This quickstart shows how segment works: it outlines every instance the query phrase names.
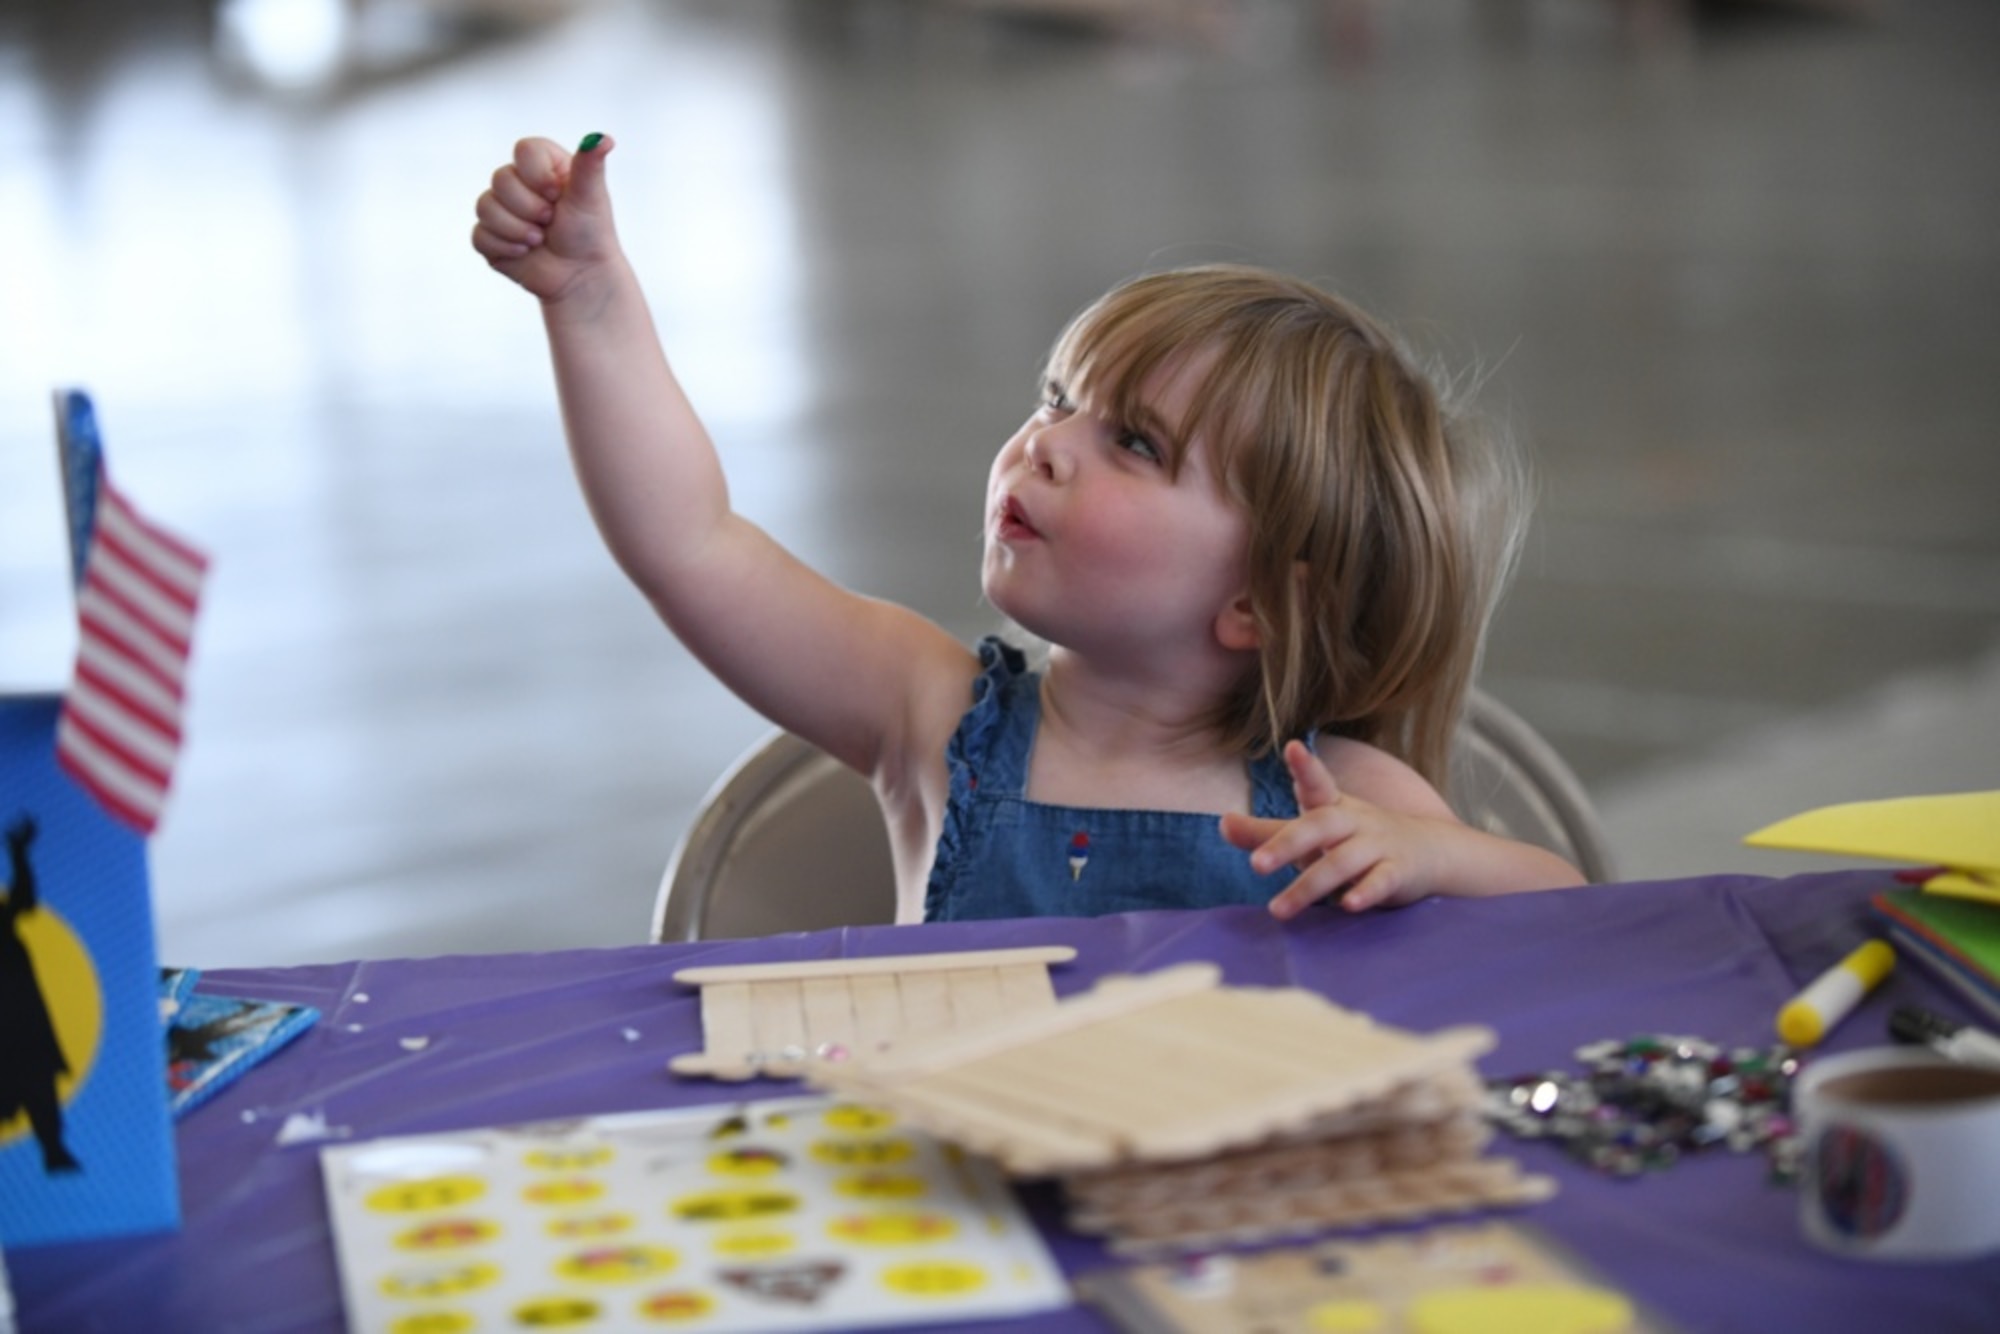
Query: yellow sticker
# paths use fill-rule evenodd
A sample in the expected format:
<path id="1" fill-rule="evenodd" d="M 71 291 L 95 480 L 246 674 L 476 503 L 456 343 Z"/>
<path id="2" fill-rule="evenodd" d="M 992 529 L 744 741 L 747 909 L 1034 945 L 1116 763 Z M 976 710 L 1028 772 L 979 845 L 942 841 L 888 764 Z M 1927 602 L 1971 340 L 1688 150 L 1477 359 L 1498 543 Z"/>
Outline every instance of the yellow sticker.
<path id="1" fill-rule="evenodd" d="M 890 1128 L 896 1121 L 895 1115 L 887 1109 L 854 1105 L 838 1105 L 826 1111 L 823 1121 L 828 1128 L 849 1133 L 876 1133 Z"/>
<path id="2" fill-rule="evenodd" d="M 613 1152 L 609 1146 L 596 1145 L 567 1148 L 536 1148 L 525 1153 L 522 1158 L 525 1165 L 540 1170 L 577 1172 L 603 1166 L 611 1160 Z"/>
<path id="3" fill-rule="evenodd" d="M 566 1257 L 556 1265 L 560 1277 L 597 1282 L 620 1282 L 660 1276 L 671 1272 L 679 1263 L 678 1253 L 670 1249 L 656 1246 L 635 1245 L 629 1246 L 592 1248 Z"/>
<path id="4" fill-rule="evenodd" d="M 585 1202 L 601 1197 L 606 1189 L 601 1181 L 585 1177 L 565 1177 L 533 1184 L 523 1189 L 522 1198 L 529 1203 L 539 1205 L 565 1205 Z"/>
<path id="5" fill-rule="evenodd" d="M 453 1176 L 401 1182 L 378 1188 L 364 1198 L 365 1207 L 375 1211 L 389 1213 L 414 1213 L 460 1206 L 480 1198 L 487 1192 L 484 1179 L 472 1176 Z"/>
<path id="6" fill-rule="evenodd" d="M 834 1188 L 839 1194 L 853 1198 L 870 1199 L 911 1199 L 923 1196 L 929 1189 L 929 1183 L 917 1174 L 882 1171 L 869 1171 L 838 1178 L 834 1183 Z"/>
<path id="7" fill-rule="evenodd" d="M 381 1281 L 381 1289 L 385 1295 L 398 1298 L 425 1298 L 453 1295 L 477 1290 L 492 1285 L 500 1276 L 500 1269 L 493 1264 L 481 1262 L 455 1266 L 404 1270 L 389 1274 Z"/>
<path id="8" fill-rule="evenodd" d="M 470 1312 L 451 1310 L 439 1310 L 419 1313 L 400 1318 L 390 1325 L 390 1334 L 465 1334 L 476 1327 L 477 1320 Z"/>
<path id="9" fill-rule="evenodd" d="M 687 1222 L 727 1222 L 780 1215 L 795 1212 L 800 1206 L 799 1196 L 788 1192 L 771 1190 L 738 1189 L 705 1192 L 681 1198 L 672 1205 L 674 1215 Z"/>
<path id="10" fill-rule="evenodd" d="M 820 1140 L 811 1145 L 811 1154 L 818 1161 L 835 1166 L 858 1167 L 884 1167 L 907 1161 L 914 1155 L 914 1146 L 910 1141 L 902 1139 L 869 1139 L 865 1140 Z"/>
<path id="11" fill-rule="evenodd" d="M 884 1286 L 901 1295 L 923 1298 L 955 1297 L 977 1292 L 987 1284 L 986 1270 L 975 1264 L 959 1261 L 934 1261 L 899 1265 L 885 1269 L 880 1277 Z"/>
<path id="12" fill-rule="evenodd" d="M 674 1323 L 698 1320 L 706 1317 L 714 1311 L 717 1302 L 710 1294 L 698 1290 L 684 1289 L 655 1293 L 642 1300 L 638 1308 L 640 1315 L 649 1320 L 665 1323 Z"/>
<path id="13" fill-rule="evenodd" d="M 718 1254 L 738 1259 L 771 1257 L 789 1253 L 796 1248 L 797 1240 L 793 1233 L 777 1230 L 737 1230 L 722 1233 L 714 1239 L 714 1249 Z"/>
<path id="14" fill-rule="evenodd" d="M 828 1233 L 837 1240 L 872 1245 L 902 1245 L 926 1243 L 946 1239 L 957 1231 L 955 1222 L 947 1215 L 919 1212 L 898 1211 L 847 1215 L 834 1219 L 828 1226 Z"/>
<path id="15" fill-rule="evenodd" d="M 602 1308 L 592 1299 L 565 1295 L 532 1298 L 517 1305 L 512 1312 L 516 1325 L 531 1328 L 549 1328 L 572 1327 L 593 1323 L 602 1316 Z"/>
<path id="16" fill-rule="evenodd" d="M 1388 1328 L 1387 1312 L 1380 1304 L 1363 1299 L 1325 1301 L 1313 1306 L 1307 1311 L 1307 1325 L 1315 1334 L 1371 1334 Z"/>
<path id="17" fill-rule="evenodd" d="M 616 1235 L 629 1231 L 637 1224 L 632 1214 L 618 1212 L 605 1212 L 594 1214 L 569 1215 L 552 1219 L 546 1224 L 546 1230 L 551 1236 L 561 1239 L 582 1239 Z"/>
<path id="18" fill-rule="evenodd" d="M 1619 1293 L 1577 1285 L 1553 1283 L 1448 1290 L 1424 1295 L 1412 1302 L 1406 1314 L 1412 1334 L 1618 1334 L 1630 1328 L 1635 1314 L 1631 1304 Z"/>
<path id="19" fill-rule="evenodd" d="M 398 1234 L 392 1243 L 399 1249 L 418 1251 L 450 1250 L 480 1244 L 491 1240 L 499 1234 L 498 1225 L 486 1219 L 453 1218 L 425 1222 Z"/>
<path id="20" fill-rule="evenodd" d="M 708 1164 L 709 1170 L 719 1175 L 760 1177 L 772 1175 L 781 1171 L 790 1164 L 787 1156 L 776 1151 L 752 1145 L 745 1145 L 720 1152 L 710 1157 Z"/>

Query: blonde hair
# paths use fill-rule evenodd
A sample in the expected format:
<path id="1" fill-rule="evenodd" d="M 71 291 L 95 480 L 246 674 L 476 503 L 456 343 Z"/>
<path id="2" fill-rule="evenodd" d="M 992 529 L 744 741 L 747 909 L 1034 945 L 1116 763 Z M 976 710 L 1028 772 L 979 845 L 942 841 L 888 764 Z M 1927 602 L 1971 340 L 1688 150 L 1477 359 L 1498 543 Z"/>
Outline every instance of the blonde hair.
<path id="1" fill-rule="evenodd" d="M 1150 274 L 1122 283 L 1081 312 L 1060 336 L 1049 357 L 1049 378 L 1123 422 L 1143 419 L 1142 389 L 1153 372 L 1207 355 L 1187 416 L 1160 443 L 1177 471 L 1195 440 L 1210 450 L 1223 492 L 1249 516 L 1248 592 L 1261 646 L 1257 667 L 1216 710 L 1213 725 L 1227 743 L 1254 755 L 1317 729 L 1375 744 L 1408 762 L 1442 791 L 1448 786 L 1451 741 L 1526 520 L 1525 479 L 1517 456 L 1497 437 L 1475 437 L 1384 328 L 1352 305 L 1305 282 L 1246 266 L 1215 265 Z"/>

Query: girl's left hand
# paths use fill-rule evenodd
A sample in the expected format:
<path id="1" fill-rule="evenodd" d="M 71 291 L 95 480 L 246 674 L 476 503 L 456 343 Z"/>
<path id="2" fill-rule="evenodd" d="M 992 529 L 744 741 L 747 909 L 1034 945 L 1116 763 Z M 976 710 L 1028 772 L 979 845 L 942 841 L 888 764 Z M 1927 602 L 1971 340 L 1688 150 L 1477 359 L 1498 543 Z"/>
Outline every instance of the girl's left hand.
<path id="1" fill-rule="evenodd" d="M 1429 895 L 1435 888 L 1430 852 L 1437 840 L 1439 821 L 1389 811 L 1339 790 L 1329 769 L 1309 747 L 1294 739 L 1283 751 L 1301 813 L 1295 820 L 1275 820 L 1234 813 L 1222 816 L 1221 833 L 1230 844 L 1249 853 L 1253 870 L 1266 875 L 1290 865 L 1299 869 L 1297 878 L 1269 902 L 1270 912 L 1281 919 L 1291 919 L 1315 901 L 1337 895 L 1341 907 L 1350 912 L 1409 903 Z"/>

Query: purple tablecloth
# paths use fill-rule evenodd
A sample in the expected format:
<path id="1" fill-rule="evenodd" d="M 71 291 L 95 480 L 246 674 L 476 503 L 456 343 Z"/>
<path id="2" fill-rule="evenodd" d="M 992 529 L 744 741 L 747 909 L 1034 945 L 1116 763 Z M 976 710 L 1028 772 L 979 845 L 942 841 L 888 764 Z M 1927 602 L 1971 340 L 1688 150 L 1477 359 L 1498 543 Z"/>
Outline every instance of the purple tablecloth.
<path id="1" fill-rule="evenodd" d="M 1357 918 L 1326 910 L 1284 927 L 1257 909 L 838 930 L 749 941 L 502 956 L 461 956 L 208 973 L 203 991 L 311 1003 L 324 1015 L 313 1030 L 178 1125 L 184 1224 L 178 1233 L 17 1250 L 7 1254 L 24 1333 L 160 1331 L 331 1334 L 344 1326 L 315 1144 L 279 1147 L 275 1134 L 292 1113 L 322 1114 L 329 1128 L 362 1138 L 795 1092 L 791 1084 L 723 1085 L 668 1076 L 666 1060 L 701 1046 L 698 998 L 670 975 L 692 965 L 1051 944 L 1075 945 L 1078 959 L 1054 971 L 1060 993 L 1082 990 L 1104 975 L 1211 959 L 1234 985 L 1300 985 L 1389 1023 L 1422 1032 L 1473 1021 L 1495 1028 L 1499 1045 L 1480 1065 L 1487 1076 L 1573 1066 L 1578 1045 L 1645 1032 L 1699 1035 L 1726 1046 L 1770 1044 L 1773 1014 L 1799 987 L 1871 933 L 1865 900 L 1892 882 L 1880 871 L 1784 878 L 1720 877 L 1474 901 L 1437 901 Z M 1595 1175 L 1549 1144 L 1500 1139 L 1494 1149 L 1560 1181 L 1559 1196 L 1525 1215 L 1685 1331 L 1990 1331 L 2000 1327 L 2000 1257 L 1951 1264 L 1864 1264 L 1827 1257 L 1802 1241 L 1792 1192 L 1768 1183 L 1762 1158 L 1717 1151 L 1635 1179 Z M 1916 967 L 1902 966 L 1820 1050 L 1882 1044 L 1889 1008 L 1904 1002 L 1971 1017 Z M 1071 1274 L 1108 1262 L 1094 1243 L 1055 1234 L 1057 1257 Z M 1032 1322 L 1035 1329 L 1106 1330 L 1094 1314 L 1081 1309 Z"/>

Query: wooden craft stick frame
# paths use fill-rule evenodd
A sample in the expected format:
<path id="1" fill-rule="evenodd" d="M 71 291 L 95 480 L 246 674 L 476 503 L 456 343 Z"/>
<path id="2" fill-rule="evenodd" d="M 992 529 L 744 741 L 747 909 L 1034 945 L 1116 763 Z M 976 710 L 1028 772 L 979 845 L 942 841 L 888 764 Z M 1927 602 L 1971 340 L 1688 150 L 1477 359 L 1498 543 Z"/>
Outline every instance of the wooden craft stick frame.
<path id="1" fill-rule="evenodd" d="M 738 1081 L 755 1077 L 796 1078 L 817 1062 L 842 1059 L 853 1053 L 882 1053 L 900 1039 L 933 1039 L 1006 1016 L 1021 1016 L 1054 1009 L 1056 1001 L 1048 967 L 1076 958 L 1071 946 L 1045 946 L 983 951 L 697 967 L 676 971 L 675 981 L 701 988 L 704 1051 L 676 1056 L 668 1065 L 675 1074 Z"/>

